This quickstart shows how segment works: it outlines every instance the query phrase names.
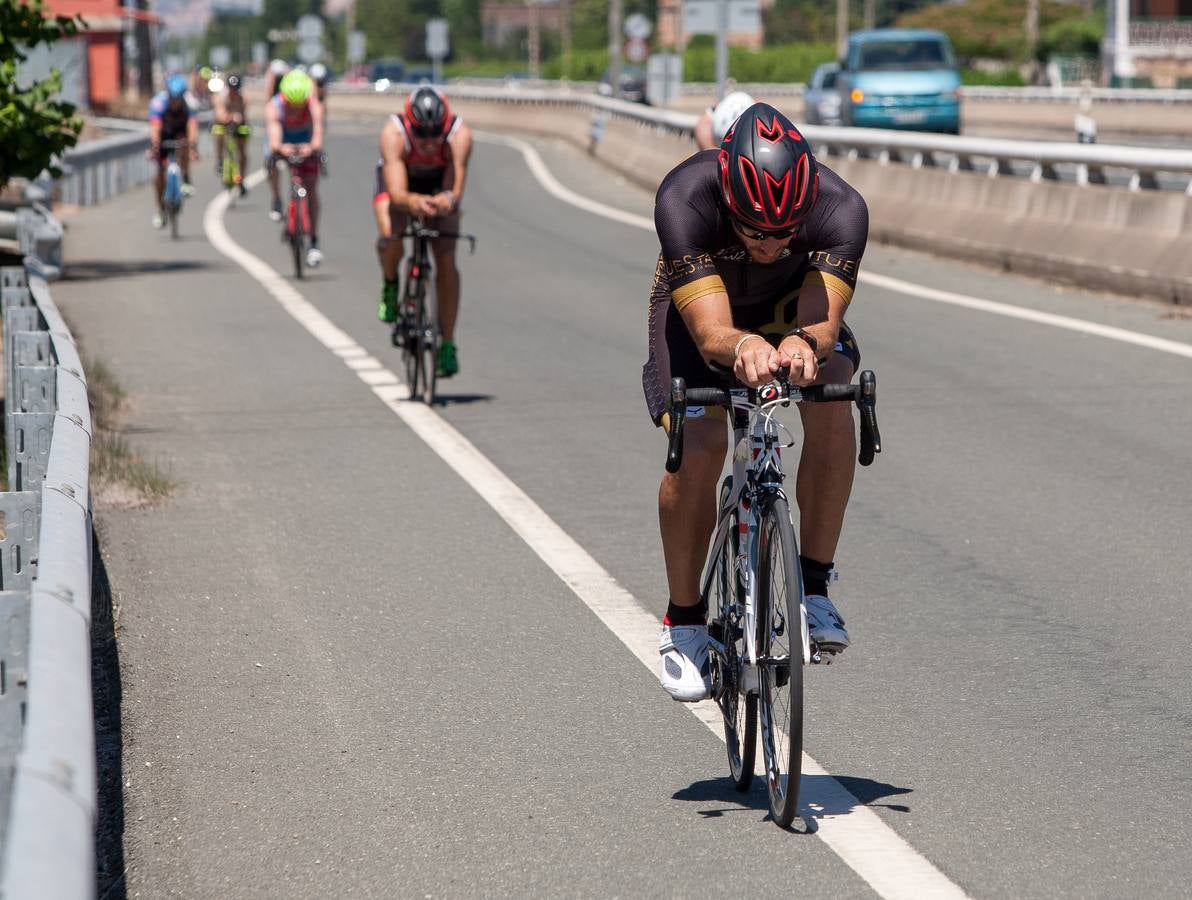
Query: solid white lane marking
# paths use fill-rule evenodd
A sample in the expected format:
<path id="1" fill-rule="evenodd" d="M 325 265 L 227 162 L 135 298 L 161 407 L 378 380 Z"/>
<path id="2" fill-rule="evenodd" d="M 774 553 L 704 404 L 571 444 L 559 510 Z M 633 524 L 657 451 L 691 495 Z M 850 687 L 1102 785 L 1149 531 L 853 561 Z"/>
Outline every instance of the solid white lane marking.
<path id="1" fill-rule="evenodd" d="M 1192 345 L 1072 317 L 1049 313 L 947 291 L 920 286 L 900 279 L 873 273 L 862 273 L 861 277 L 864 281 L 889 290 L 955 306 L 1014 318 L 1114 340 L 1185 357 L 1192 358 Z"/>
<path id="2" fill-rule="evenodd" d="M 1135 345 L 1192 359 L 1192 344 L 1160 338 L 1112 326 L 1103 325 L 1078 318 L 1043 312 L 1014 305 L 926 287 L 888 276 L 862 271 L 858 277 L 858 281 L 899 293 L 982 312 L 1010 317 Z M 504 135 L 483 133 L 476 133 L 484 141 L 503 145 L 518 150 L 522 155 L 528 167 L 545 189 L 559 199 L 591 213 L 653 232 L 655 223 L 649 218 L 613 208 L 577 194 L 559 183 L 547 169 L 536 149 L 525 141 Z"/>
<path id="3" fill-rule="evenodd" d="M 444 419 L 424 404 L 410 401 L 407 386 L 391 382 L 370 389 L 485 500 L 655 677 L 659 663 L 657 644 L 659 622 L 592 557 L 511 480 Z M 888 898 L 964 898 L 963 891 L 836 781 L 807 754 L 803 754 L 803 772 L 820 778 L 802 786 L 804 812 L 810 810 L 818 826 L 816 834 L 881 896 Z M 240 247 L 229 235 L 222 221 L 228 195 L 220 193 L 207 207 L 203 225 L 214 248 L 243 266 L 314 337 L 338 355 L 363 382 L 387 370 L 353 368 L 363 349 L 300 295 L 296 289 L 259 258 Z M 722 718 L 714 703 L 707 702 L 686 707 L 722 741 Z M 670 703 L 659 690 L 659 704 Z"/>

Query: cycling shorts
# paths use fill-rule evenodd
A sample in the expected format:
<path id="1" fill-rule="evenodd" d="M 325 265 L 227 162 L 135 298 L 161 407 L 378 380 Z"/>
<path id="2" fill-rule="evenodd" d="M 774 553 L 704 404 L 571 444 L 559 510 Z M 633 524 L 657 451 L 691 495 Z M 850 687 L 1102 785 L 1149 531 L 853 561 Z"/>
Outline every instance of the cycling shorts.
<path id="1" fill-rule="evenodd" d="M 726 387 L 729 381 L 706 364 L 681 316 L 668 297 L 656 292 L 652 297 L 648 322 L 649 340 L 649 357 L 643 368 L 642 382 L 649 415 L 656 425 L 662 425 L 669 400 L 671 379 L 683 376 L 689 388 Z M 797 323 L 798 287 L 781 295 L 774 303 L 758 303 L 732 307 L 733 325 L 738 328 L 759 333 L 776 347 Z M 843 322 L 834 351 L 850 360 L 854 374 L 860 367 L 860 353 L 855 336 Z M 725 419 L 725 410 L 706 410 L 706 416 Z"/>

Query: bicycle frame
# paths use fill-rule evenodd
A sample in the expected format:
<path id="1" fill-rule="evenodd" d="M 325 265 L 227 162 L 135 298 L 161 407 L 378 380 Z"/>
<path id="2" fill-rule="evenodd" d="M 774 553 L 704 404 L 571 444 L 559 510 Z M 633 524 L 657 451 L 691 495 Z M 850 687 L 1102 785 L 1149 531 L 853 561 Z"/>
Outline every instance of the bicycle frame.
<path id="1" fill-rule="evenodd" d="M 762 664 L 782 663 L 787 661 L 760 659 L 757 644 L 758 573 L 760 549 L 760 529 L 763 513 L 778 495 L 785 497 L 781 450 L 793 445 L 793 439 L 785 442 L 783 434 L 787 427 L 774 419 L 777 409 L 799 401 L 798 388 L 792 388 L 789 397 L 780 395 L 759 405 L 750 401 L 748 389 L 730 390 L 733 429 L 732 476 L 733 491 L 724 507 L 718 511 L 718 522 L 709 546 L 714 548 L 727 541 L 727 530 L 735 520 L 729 513 L 735 506 L 739 532 L 737 557 L 733 566 L 743 604 L 744 634 L 746 649 L 744 665 L 754 671 Z M 804 666 L 813 661 L 805 605 L 800 600 L 800 624 Z M 710 564 L 701 581 L 701 596 L 707 596 L 716 568 Z M 724 666 L 728 661 L 727 649 L 713 638 L 708 642 Z M 714 561 L 715 555 L 709 552 L 709 560 Z"/>

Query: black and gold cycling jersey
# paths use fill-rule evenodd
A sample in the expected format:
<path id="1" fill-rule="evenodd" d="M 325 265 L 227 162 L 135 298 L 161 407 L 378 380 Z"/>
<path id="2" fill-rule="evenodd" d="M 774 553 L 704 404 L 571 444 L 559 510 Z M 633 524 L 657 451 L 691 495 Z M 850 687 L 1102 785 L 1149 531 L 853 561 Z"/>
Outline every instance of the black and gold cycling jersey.
<path id="1" fill-rule="evenodd" d="M 835 173 L 820 162 L 818 198 L 810 215 L 802 224 L 779 260 L 765 265 L 753 262 L 730 222 L 722 196 L 718 148 L 698 152 L 669 172 L 656 194 L 654 217 L 661 248 L 651 301 L 669 300 L 679 310 L 698 298 L 721 291 L 728 293 L 732 307 L 771 302 L 792 287 L 818 282 L 851 301 L 868 236 L 868 210 L 862 196 Z"/>

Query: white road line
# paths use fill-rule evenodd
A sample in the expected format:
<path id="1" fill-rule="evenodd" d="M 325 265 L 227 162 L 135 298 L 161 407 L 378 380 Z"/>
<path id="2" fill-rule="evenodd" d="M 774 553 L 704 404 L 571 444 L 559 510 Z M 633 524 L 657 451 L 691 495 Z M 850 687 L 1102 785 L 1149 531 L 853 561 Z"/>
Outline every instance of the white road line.
<path id="1" fill-rule="evenodd" d="M 1177 355 L 1192 359 L 1192 344 L 1160 338 L 1116 327 L 1103 325 L 1072 317 L 1048 313 L 962 294 L 925 287 L 893 277 L 862 271 L 858 281 L 891 291 L 982 312 L 1006 316 L 1100 337 Z M 653 232 L 654 224 L 652 219 L 610 207 L 577 194 L 559 183 L 547 169 L 536 149 L 525 141 L 504 135 L 479 133 L 484 141 L 504 145 L 520 151 L 530 170 L 546 190 L 561 200 L 597 215 Z"/>
<path id="2" fill-rule="evenodd" d="M 360 361 L 371 357 L 311 304 L 281 275 L 233 241 L 222 222 L 228 195 L 221 193 L 207 206 L 203 225 L 214 248 L 239 264 L 321 343 L 339 356 L 383 402 L 480 495 L 654 675 L 659 662 L 657 646 L 658 618 L 649 612 L 510 479 L 430 407 L 409 400 L 408 388 L 385 368 L 359 368 Z M 964 898 L 966 894 L 835 780 L 806 753 L 802 768 L 807 775 L 823 776 L 802 785 L 802 803 L 818 825 L 816 834 L 882 897 L 915 900 L 919 898 Z M 722 740 L 722 719 L 715 704 L 707 702 L 687 707 Z M 249 179 L 250 188 L 262 179 L 259 172 Z M 388 377 L 382 385 L 372 383 L 382 373 Z M 660 691 L 658 703 L 670 703 Z"/>

